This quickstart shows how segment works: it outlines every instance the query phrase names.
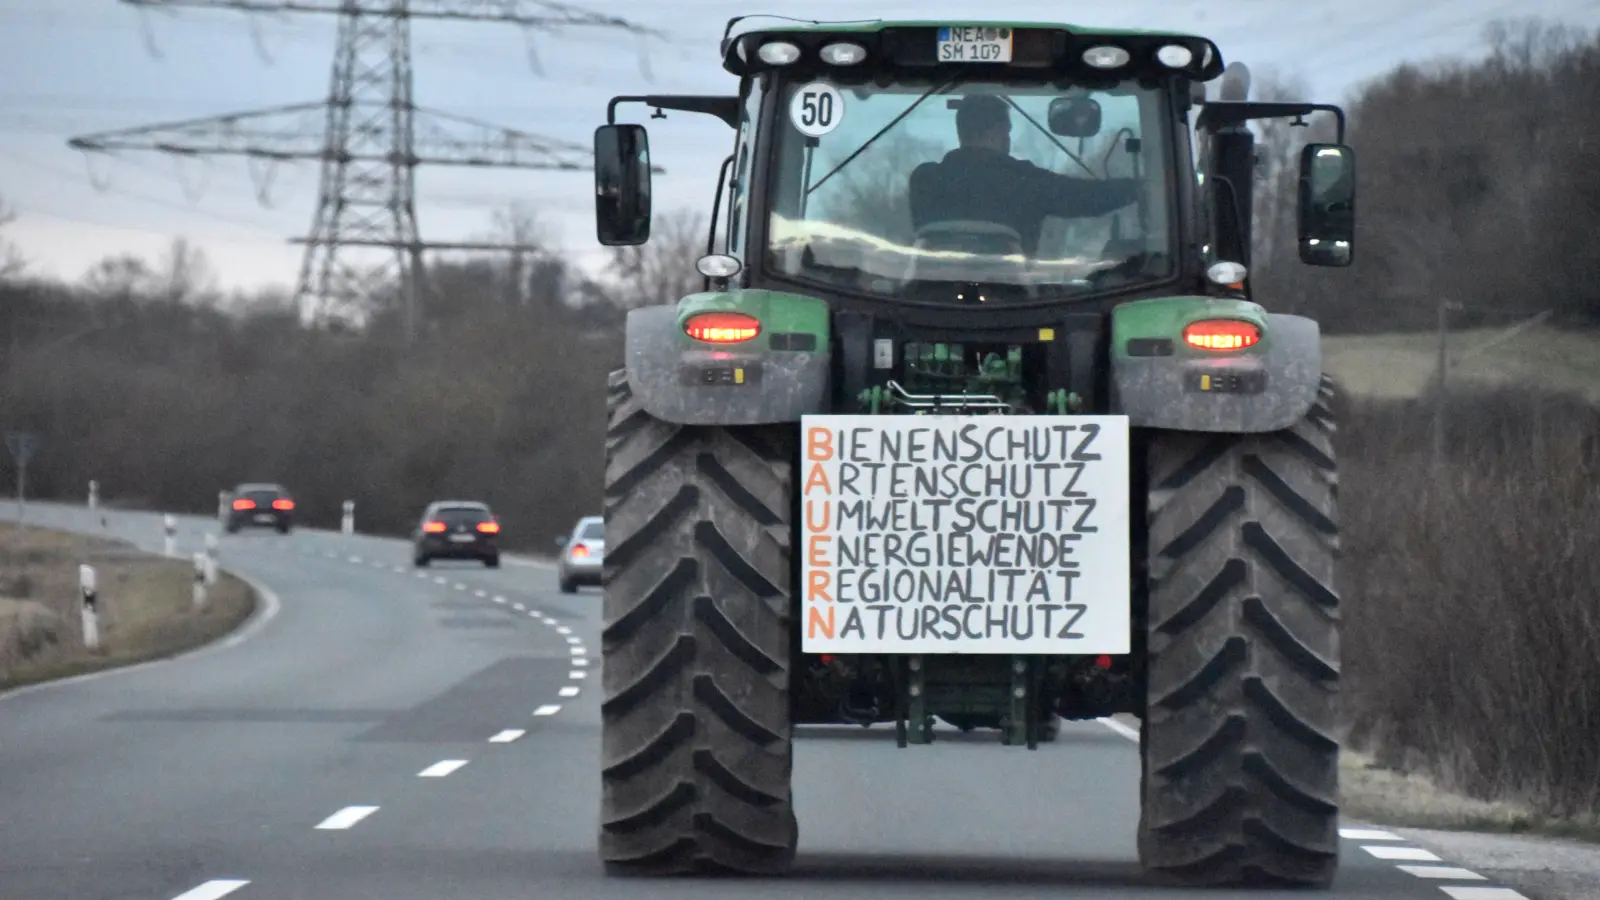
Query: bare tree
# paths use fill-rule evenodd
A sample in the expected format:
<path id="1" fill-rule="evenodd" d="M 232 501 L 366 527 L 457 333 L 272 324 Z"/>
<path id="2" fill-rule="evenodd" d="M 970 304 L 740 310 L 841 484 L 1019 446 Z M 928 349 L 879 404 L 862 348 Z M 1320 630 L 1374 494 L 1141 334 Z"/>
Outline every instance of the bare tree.
<path id="1" fill-rule="evenodd" d="M 650 240 L 639 246 L 613 248 L 608 269 L 582 289 L 582 294 L 588 299 L 626 309 L 673 302 L 689 294 L 703 289 L 704 280 L 695 267 L 696 260 L 705 255 L 709 233 L 706 217 L 695 210 L 683 209 L 656 216 Z"/>
<path id="2" fill-rule="evenodd" d="M 25 271 L 27 262 L 15 245 L 8 241 L 0 238 L 0 281 L 15 279 Z M 16 214 L 0 197 L 0 230 L 16 221 Z"/>

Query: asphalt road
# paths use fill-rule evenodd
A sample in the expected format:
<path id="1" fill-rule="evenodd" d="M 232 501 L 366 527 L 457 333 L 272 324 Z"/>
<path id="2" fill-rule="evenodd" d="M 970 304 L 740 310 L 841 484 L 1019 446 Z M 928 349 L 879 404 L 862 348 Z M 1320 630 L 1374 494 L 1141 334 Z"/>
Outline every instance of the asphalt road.
<path id="1" fill-rule="evenodd" d="M 205 649 L 168 661 L 0 696 L 0 900 L 323 900 L 729 898 L 993 897 L 1176 898 L 1216 895 L 1154 886 L 1135 861 L 1139 753 L 1129 737 L 1103 722 L 1070 724 L 1057 742 L 1033 752 L 1001 747 L 991 735 L 950 733 L 934 746 L 897 750 L 889 728 L 806 730 L 797 741 L 795 783 L 802 836 L 794 874 L 778 880 L 637 881 L 604 878 L 596 856 L 599 730 L 597 592 L 561 596 L 550 568 L 509 558 L 499 571 L 446 562 L 415 572 L 405 542 L 300 529 L 288 536 L 250 532 L 221 538 L 222 565 L 269 590 L 268 602 L 240 632 Z M 1389 834 L 1351 823 L 1333 898 L 1496 900 L 1519 897 Z M 108 512 L 106 532 L 159 552 L 163 538 L 157 514 Z M 49 527 L 102 532 L 98 517 L 81 508 L 33 504 L 26 520 Z M 178 550 L 196 552 L 214 520 L 182 518 Z M 1250 892 L 1265 898 L 1302 893 Z"/>

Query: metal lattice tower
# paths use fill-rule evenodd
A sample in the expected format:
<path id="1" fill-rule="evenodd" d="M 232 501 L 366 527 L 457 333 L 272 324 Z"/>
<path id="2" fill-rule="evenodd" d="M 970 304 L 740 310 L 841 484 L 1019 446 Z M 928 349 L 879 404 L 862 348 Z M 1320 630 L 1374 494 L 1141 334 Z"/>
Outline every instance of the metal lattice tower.
<path id="1" fill-rule="evenodd" d="M 134 7 L 231 9 L 249 13 L 327 13 L 338 17 L 338 41 L 327 100 L 72 138 L 68 146 L 85 151 L 152 150 L 181 156 L 237 155 L 264 169 L 264 182 L 277 162 L 316 160 L 321 164 L 319 194 L 310 234 L 294 241 L 306 245 L 294 297 L 304 318 L 316 324 L 370 302 L 388 285 L 402 287 L 407 340 L 415 334 L 419 295 L 425 283 L 423 250 L 527 250 L 522 245 L 471 242 L 425 243 L 420 236 L 415 195 L 415 169 L 422 164 L 580 171 L 589 170 L 588 147 L 556 141 L 414 105 L 410 21 L 418 18 L 510 24 L 540 30 L 574 26 L 608 28 L 644 36 L 658 33 L 623 19 L 604 16 L 559 3 L 516 0 L 119 0 Z M 356 252 L 378 253 L 378 266 L 359 266 Z"/>

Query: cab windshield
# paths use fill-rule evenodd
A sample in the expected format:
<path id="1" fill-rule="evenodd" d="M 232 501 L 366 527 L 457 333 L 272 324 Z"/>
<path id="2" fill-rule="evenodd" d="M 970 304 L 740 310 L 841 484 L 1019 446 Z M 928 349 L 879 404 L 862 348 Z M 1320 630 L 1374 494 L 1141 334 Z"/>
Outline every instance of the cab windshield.
<path id="1" fill-rule="evenodd" d="M 788 84 L 779 98 L 766 265 L 777 276 L 884 298 L 951 303 L 999 303 L 1068 298 L 1172 277 L 1175 265 L 1171 223 L 1169 113 L 1164 90 L 1130 83 L 1095 91 L 1064 84 L 904 80 L 887 86 L 820 80 Z"/>

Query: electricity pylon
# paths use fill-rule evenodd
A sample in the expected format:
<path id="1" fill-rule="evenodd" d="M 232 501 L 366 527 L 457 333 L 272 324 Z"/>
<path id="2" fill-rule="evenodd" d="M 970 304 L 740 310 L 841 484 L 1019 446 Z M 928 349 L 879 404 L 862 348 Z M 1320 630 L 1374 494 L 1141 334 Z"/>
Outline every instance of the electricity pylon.
<path id="1" fill-rule="evenodd" d="M 424 283 L 423 250 L 527 250 L 519 244 L 482 242 L 424 243 L 420 236 L 415 198 L 415 168 L 421 164 L 579 171 L 590 169 L 588 148 L 414 105 L 410 26 L 418 18 L 522 25 L 526 29 L 596 27 L 647 35 L 657 33 L 628 21 L 561 4 L 531 0 L 119 0 L 134 7 L 231 9 L 249 13 L 325 13 L 338 17 L 338 41 L 327 100 L 82 136 L 69 139 L 69 146 L 82 151 L 152 150 L 187 157 L 234 154 L 264 168 L 263 180 L 280 161 L 313 160 L 321 162 L 319 194 L 310 234 L 293 240 L 306 247 L 294 297 L 304 319 L 320 324 L 336 309 L 347 310 L 369 303 L 377 290 L 398 283 L 402 290 L 407 341 L 416 335 L 419 293 Z M 384 250 L 384 264 L 365 272 L 352 263 L 352 251 L 364 248 Z"/>

